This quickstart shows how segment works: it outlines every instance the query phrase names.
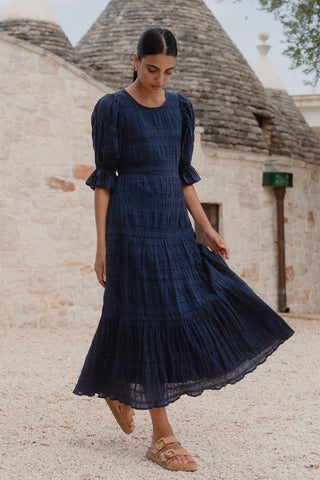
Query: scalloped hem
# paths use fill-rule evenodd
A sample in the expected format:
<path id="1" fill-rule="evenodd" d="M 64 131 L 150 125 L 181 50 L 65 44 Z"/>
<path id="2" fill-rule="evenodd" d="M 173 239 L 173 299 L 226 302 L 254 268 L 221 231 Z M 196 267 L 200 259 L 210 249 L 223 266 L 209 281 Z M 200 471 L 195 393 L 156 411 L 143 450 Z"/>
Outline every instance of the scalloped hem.
<path id="1" fill-rule="evenodd" d="M 129 393 L 129 397 L 120 392 L 102 392 L 88 393 L 82 392 L 75 388 L 72 393 L 81 396 L 93 397 L 97 395 L 99 399 L 109 397 L 113 400 L 117 400 L 128 405 L 137 410 L 148 410 L 154 408 L 159 408 L 166 407 L 170 404 L 176 401 L 184 395 L 195 397 L 199 396 L 206 390 L 219 390 L 228 385 L 232 385 L 243 379 L 247 374 L 251 373 L 260 365 L 266 361 L 268 357 L 278 349 L 278 347 L 291 337 L 295 332 L 292 330 L 286 338 L 280 339 L 275 342 L 267 348 L 251 359 L 243 362 L 240 366 L 220 377 L 209 379 L 190 380 L 190 382 L 179 383 L 173 384 L 179 386 L 176 393 L 172 392 L 167 399 L 161 399 L 147 405 L 134 398 L 134 389 Z"/>

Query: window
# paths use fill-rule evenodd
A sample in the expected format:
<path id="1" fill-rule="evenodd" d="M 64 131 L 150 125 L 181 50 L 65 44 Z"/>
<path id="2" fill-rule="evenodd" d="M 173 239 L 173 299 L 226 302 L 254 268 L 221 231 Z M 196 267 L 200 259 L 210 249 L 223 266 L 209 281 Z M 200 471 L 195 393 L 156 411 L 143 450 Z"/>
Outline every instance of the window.
<path id="1" fill-rule="evenodd" d="M 260 128 L 261 128 L 264 139 L 267 145 L 270 146 L 271 144 L 271 136 L 270 123 L 270 119 L 263 116 L 259 114 L 255 113 L 254 114 L 255 118 Z"/>
<path id="2" fill-rule="evenodd" d="M 207 203 L 201 203 L 202 206 L 213 228 L 218 232 L 219 232 L 219 204 Z M 196 223 L 195 227 L 196 239 L 199 242 L 204 243 L 202 234 L 199 228 Z"/>

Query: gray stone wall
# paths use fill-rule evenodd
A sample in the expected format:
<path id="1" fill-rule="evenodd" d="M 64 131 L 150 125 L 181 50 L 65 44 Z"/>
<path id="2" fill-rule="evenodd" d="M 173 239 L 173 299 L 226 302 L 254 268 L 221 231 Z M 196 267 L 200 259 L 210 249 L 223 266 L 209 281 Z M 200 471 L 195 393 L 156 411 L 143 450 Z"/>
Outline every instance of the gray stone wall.
<path id="1" fill-rule="evenodd" d="M 91 141 L 90 114 L 97 99 L 110 90 L 59 58 L 29 44 L 1 34 L 0 39 L 0 98 L 1 148 L 0 152 L 2 185 L 1 192 L 1 291 L 3 299 L 3 311 L 0 321 L 8 324 L 31 323 L 41 324 L 65 322 L 92 322 L 99 316 L 102 299 L 102 289 L 96 280 L 93 268 L 95 249 L 95 233 L 92 189 L 85 185 L 84 179 L 91 173 L 94 162 Z"/>
<path id="2" fill-rule="evenodd" d="M 276 201 L 273 189 L 262 186 L 262 175 L 264 170 L 284 171 L 293 173 L 294 183 L 293 188 L 287 188 L 285 199 L 285 220 L 287 303 L 292 313 L 320 313 L 320 294 L 319 283 L 320 261 L 320 213 L 319 209 L 320 187 L 320 168 L 315 165 L 285 157 L 272 157 L 244 152 L 232 152 L 222 149 L 211 149 L 205 142 L 201 144 L 198 133 L 193 163 L 203 180 L 195 185 L 199 197 L 202 202 L 216 203 L 220 205 L 221 216 L 220 221 L 221 233 L 231 248 L 230 266 L 238 274 L 271 306 L 276 309 L 278 305 L 277 290 L 277 242 Z"/>

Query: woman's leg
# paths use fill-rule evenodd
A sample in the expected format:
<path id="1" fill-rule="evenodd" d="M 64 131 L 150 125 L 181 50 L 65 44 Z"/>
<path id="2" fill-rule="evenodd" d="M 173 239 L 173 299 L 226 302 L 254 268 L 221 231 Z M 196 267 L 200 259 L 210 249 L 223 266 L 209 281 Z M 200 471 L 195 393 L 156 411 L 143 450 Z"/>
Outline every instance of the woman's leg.
<path id="1" fill-rule="evenodd" d="M 168 420 L 167 415 L 166 408 L 154 408 L 149 410 L 151 417 L 153 428 L 153 432 L 151 448 L 155 448 L 155 442 L 161 438 L 166 436 L 173 435 L 173 431 L 171 426 Z M 177 464 L 182 463 L 195 463 L 191 456 L 187 455 L 181 455 L 169 461 Z"/>

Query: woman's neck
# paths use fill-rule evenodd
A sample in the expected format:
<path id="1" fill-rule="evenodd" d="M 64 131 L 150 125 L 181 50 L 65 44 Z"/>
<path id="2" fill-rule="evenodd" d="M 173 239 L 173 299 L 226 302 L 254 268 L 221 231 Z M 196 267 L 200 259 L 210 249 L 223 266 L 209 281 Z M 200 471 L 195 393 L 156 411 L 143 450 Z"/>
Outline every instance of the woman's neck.
<path id="1" fill-rule="evenodd" d="M 165 92 L 163 88 L 162 88 L 155 92 L 152 92 L 145 88 L 137 79 L 134 83 L 129 85 L 125 90 L 139 103 L 147 107 L 159 107 L 165 102 L 166 98 Z"/>

